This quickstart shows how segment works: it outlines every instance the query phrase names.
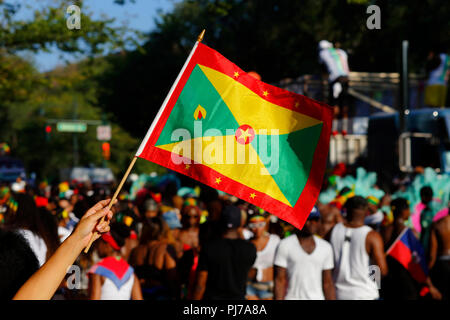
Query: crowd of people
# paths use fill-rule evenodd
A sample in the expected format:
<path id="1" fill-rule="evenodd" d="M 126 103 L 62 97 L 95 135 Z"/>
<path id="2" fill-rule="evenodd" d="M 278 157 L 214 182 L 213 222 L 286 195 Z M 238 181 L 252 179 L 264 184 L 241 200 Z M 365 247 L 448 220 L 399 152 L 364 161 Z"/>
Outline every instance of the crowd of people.
<path id="1" fill-rule="evenodd" d="M 263 300 L 336 299 L 449 299 L 450 249 L 450 218 L 447 211 L 436 220 L 436 213 L 430 205 L 433 195 L 430 187 L 423 187 L 421 191 L 422 209 L 419 230 L 412 230 L 420 243 L 426 263 L 426 280 L 418 281 L 400 261 L 386 252 L 409 227 L 410 206 L 407 200 L 400 198 L 391 200 L 389 194 L 381 198 L 356 196 L 347 190 L 341 190 L 336 201 L 325 203 L 317 202 L 301 231 L 255 206 L 206 186 L 196 190 L 185 188 L 182 193 L 175 183 L 168 183 L 163 186 L 145 184 L 130 200 L 130 188 L 124 189 L 108 215 L 109 219 L 96 227 L 103 231 L 87 254 L 72 253 L 75 267 L 63 277 L 50 295 L 54 299 L 196 300 L 233 299 Z M 79 225 L 102 200 L 110 197 L 110 189 L 104 186 L 66 182 L 55 186 L 41 185 L 33 188 L 22 184 L 22 189 L 5 185 L 0 190 L 0 296 L 5 299 L 28 297 L 17 293 L 21 287 L 32 287 L 27 283 L 35 277 L 37 269 L 51 269 L 52 263 L 48 260 L 61 258 L 64 243 L 68 247 Z M 86 247 L 89 236 L 78 237 L 79 241 Z M 380 273 L 372 276 L 370 270 Z M 67 258 L 68 267 L 73 263 Z"/>

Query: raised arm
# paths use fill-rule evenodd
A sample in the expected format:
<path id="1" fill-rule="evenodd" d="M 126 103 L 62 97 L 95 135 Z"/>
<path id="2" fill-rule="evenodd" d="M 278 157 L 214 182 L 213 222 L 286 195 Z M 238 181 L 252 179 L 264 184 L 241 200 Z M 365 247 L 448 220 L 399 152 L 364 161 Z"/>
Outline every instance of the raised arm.
<path id="1" fill-rule="evenodd" d="M 97 225 L 99 221 L 103 216 L 107 216 L 109 221 L 112 216 L 112 212 L 106 208 L 110 200 L 103 200 L 98 203 L 87 211 L 78 224 L 75 230 L 60 246 L 57 250 L 50 258 L 19 290 L 16 294 L 13 299 L 18 300 L 46 300 L 51 299 L 61 282 L 64 278 L 68 269 L 74 262 L 81 252 L 87 245 L 93 233 L 97 239 L 100 235 L 93 232 L 96 230 L 101 233 L 109 232 L 109 223 L 106 221 Z"/>

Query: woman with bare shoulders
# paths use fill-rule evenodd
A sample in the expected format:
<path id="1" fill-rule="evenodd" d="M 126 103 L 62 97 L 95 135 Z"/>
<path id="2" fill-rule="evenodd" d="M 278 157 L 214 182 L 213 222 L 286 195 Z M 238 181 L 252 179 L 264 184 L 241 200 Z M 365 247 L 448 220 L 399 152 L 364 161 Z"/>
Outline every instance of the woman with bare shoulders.
<path id="1" fill-rule="evenodd" d="M 189 297 L 194 285 L 198 262 L 199 248 L 199 229 L 201 213 L 200 209 L 196 206 L 190 205 L 184 207 L 182 210 L 182 219 L 181 217 L 182 228 L 179 234 L 179 240 L 182 244 L 183 251 L 183 255 L 179 262 L 179 277 L 182 288 L 183 296 L 185 297 Z"/>
<path id="2" fill-rule="evenodd" d="M 197 251 L 199 244 L 199 229 L 200 215 L 201 213 L 199 208 L 195 206 L 185 206 L 182 211 L 182 217 L 181 222 L 183 227 L 180 232 L 179 238 L 183 245 L 187 246 Z"/>
<path id="3" fill-rule="evenodd" d="M 176 250 L 170 242 L 170 229 L 164 220 L 159 217 L 155 217 L 145 220 L 139 245 L 131 252 L 129 263 L 135 268 L 136 273 L 141 283 L 143 296 L 145 300 L 169 300 L 177 297 L 177 278 L 176 267 L 177 263 Z"/>

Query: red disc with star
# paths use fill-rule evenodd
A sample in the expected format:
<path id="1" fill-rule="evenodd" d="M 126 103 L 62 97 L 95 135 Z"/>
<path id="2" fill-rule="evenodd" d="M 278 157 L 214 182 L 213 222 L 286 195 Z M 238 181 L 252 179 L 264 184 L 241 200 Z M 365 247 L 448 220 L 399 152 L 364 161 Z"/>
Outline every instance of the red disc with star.
<path id="1" fill-rule="evenodd" d="M 242 125 L 236 130 L 235 134 L 235 138 L 238 143 L 243 144 L 247 144 L 251 142 L 254 138 L 255 137 L 255 133 L 254 129 L 250 126 L 246 124 L 245 124 L 243 125 Z"/>

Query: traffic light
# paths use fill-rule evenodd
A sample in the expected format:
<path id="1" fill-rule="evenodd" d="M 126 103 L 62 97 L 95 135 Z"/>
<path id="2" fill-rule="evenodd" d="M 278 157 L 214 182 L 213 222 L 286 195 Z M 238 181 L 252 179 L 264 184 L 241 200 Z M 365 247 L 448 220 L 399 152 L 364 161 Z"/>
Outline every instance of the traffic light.
<path id="1" fill-rule="evenodd" d="M 50 138 L 50 134 L 52 130 L 52 129 L 51 125 L 46 125 L 45 130 L 46 139 L 48 142 Z"/>
<path id="2" fill-rule="evenodd" d="M 102 153 L 103 157 L 105 160 L 109 160 L 110 158 L 110 144 L 107 142 L 103 142 L 102 145 Z"/>

